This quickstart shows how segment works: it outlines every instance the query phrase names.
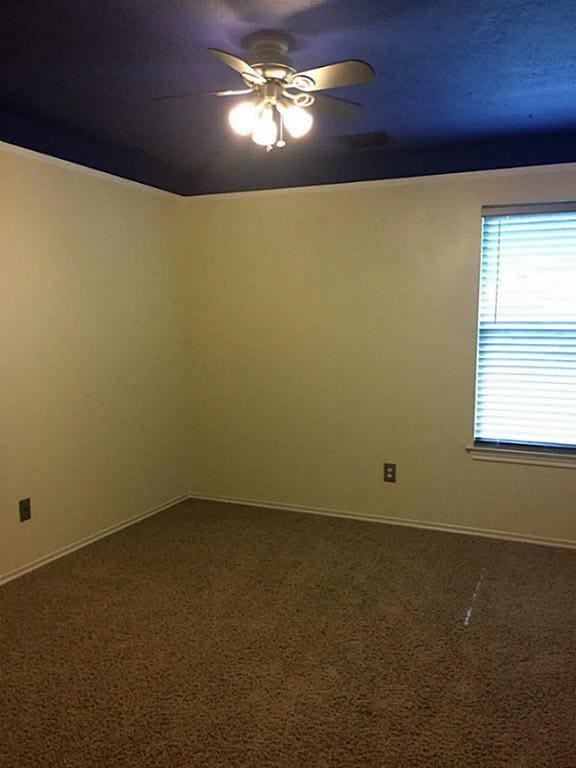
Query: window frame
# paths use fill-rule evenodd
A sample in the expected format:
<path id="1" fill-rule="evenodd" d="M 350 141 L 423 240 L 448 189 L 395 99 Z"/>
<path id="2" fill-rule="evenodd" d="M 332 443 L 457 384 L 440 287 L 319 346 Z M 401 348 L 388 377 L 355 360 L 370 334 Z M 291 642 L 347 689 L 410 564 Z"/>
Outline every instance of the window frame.
<path id="1" fill-rule="evenodd" d="M 467 451 L 472 458 L 477 460 L 576 469 L 576 446 L 551 446 L 505 441 L 476 439 L 475 434 L 477 403 L 478 371 L 480 352 L 479 342 L 480 338 L 480 302 L 483 238 L 481 228 L 480 237 L 478 283 L 478 299 L 476 307 L 475 367 L 474 375 L 473 416 L 473 442 L 465 446 Z M 576 201 L 571 201 L 482 206 L 481 217 L 492 216 L 505 216 L 570 212 L 576 212 Z"/>

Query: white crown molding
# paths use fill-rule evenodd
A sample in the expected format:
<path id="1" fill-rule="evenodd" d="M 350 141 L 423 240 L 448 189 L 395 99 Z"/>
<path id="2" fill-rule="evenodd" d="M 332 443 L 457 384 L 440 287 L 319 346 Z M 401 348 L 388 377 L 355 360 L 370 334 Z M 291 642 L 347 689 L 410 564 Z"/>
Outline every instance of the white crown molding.
<path id="1" fill-rule="evenodd" d="M 127 185 L 133 188 L 142 190 L 156 195 L 165 196 L 175 199 L 182 198 L 178 194 L 129 179 L 104 171 L 92 168 L 66 160 L 13 144 L 8 143 L 4 141 L 0 141 L 0 151 L 39 161 L 49 165 L 53 165 L 74 172 L 117 183 L 123 185 Z"/>
<path id="2" fill-rule="evenodd" d="M 425 175 L 384 179 L 367 180 L 267 189 L 218 193 L 203 193 L 196 195 L 184 195 L 172 192 L 86 166 L 0 140 L 0 151 L 22 156 L 73 171 L 125 185 L 170 198 L 186 204 L 196 204 L 208 201 L 241 199 L 249 197 L 303 194 L 311 194 L 323 191 L 349 191 L 357 189 L 373 189 L 404 186 L 416 184 L 446 182 L 457 179 L 463 179 L 473 176 L 477 178 L 499 176 L 520 176 L 528 174 L 551 174 L 565 172 L 576 172 L 576 163 L 561 163 L 549 165 L 529 166 Z"/>
<path id="3" fill-rule="evenodd" d="M 409 186 L 416 184 L 446 183 L 450 181 L 466 179 L 471 177 L 478 178 L 486 178 L 502 176 L 508 177 L 529 175 L 567 173 L 576 173 L 576 163 L 560 163 L 548 165 L 526 166 L 485 170 L 469 171 L 383 179 L 353 181 L 328 184 L 324 184 L 243 191 L 219 193 L 207 193 L 195 195 L 182 196 L 186 203 L 191 204 L 219 200 L 231 200 L 252 197 L 267 196 L 271 197 L 288 195 L 311 194 L 326 191 L 351 191 L 357 189 L 372 189 Z"/>

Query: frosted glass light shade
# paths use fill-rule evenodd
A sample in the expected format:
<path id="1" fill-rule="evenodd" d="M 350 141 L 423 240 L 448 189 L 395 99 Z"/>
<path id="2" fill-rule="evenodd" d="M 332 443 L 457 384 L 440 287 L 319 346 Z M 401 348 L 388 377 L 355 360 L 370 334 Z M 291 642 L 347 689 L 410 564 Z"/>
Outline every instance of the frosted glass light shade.
<path id="1" fill-rule="evenodd" d="M 252 135 L 252 139 L 257 145 L 268 146 L 272 145 L 276 142 L 278 131 L 276 122 L 274 118 L 273 106 L 267 104 L 262 110 L 256 122 Z"/>
<path id="2" fill-rule="evenodd" d="M 285 128 L 293 138 L 299 138 L 307 134 L 311 129 L 313 122 L 313 118 L 311 114 L 301 107 L 294 105 L 282 108 L 281 112 Z"/>
<path id="3" fill-rule="evenodd" d="M 238 104 L 230 111 L 228 116 L 229 124 L 236 133 L 242 136 L 247 136 L 252 133 L 256 125 L 258 118 L 258 108 L 254 103 L 246 101 Z"/>

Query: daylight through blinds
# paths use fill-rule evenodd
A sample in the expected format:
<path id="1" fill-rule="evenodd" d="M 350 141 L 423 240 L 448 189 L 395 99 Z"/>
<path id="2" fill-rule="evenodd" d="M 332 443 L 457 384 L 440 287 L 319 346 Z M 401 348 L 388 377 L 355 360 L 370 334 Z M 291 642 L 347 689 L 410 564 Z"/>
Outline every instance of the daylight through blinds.
<path id="1" fill-rule="evenodd" d="M 475 440 L 559 447 L 576 447 L 576 204 L 573 209 L 483 216 L 476 396 Z"/>

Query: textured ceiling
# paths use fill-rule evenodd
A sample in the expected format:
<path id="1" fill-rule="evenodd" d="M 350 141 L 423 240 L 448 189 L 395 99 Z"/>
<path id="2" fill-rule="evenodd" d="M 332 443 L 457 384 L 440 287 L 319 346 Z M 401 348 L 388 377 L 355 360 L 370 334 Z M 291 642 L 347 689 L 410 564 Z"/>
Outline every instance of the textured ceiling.
<path id="1" fill-rule="evenodd" d="M 324 183 L 576 160 L 576 0 L 241 0 L 23 0 L 19 2 L 0 2 L 0 139 L 185 194 Z M 317 120 L 312 135 L 268 155 L 249 141 L 232 135 L 225 120 L 231 100 L 202 97 L 156 102 L 150 97 L 179 91 L 198 92 L 241 87 L 241 78 L 205 51 L 212 46 L 243 56 L 240 41 L 248 32 L 269 27 L 292 33 L 297 44 L 291 58 L 300 70 L 348 58 L 366 59 L 375 69 L 377 77 L 369 84 L 332 93 L 363 103 L 362 117 L 351 124 Z M 370 147 L 370 140 L 341 142 L 337 136 L 389 133 L 393 143 Z"/>

